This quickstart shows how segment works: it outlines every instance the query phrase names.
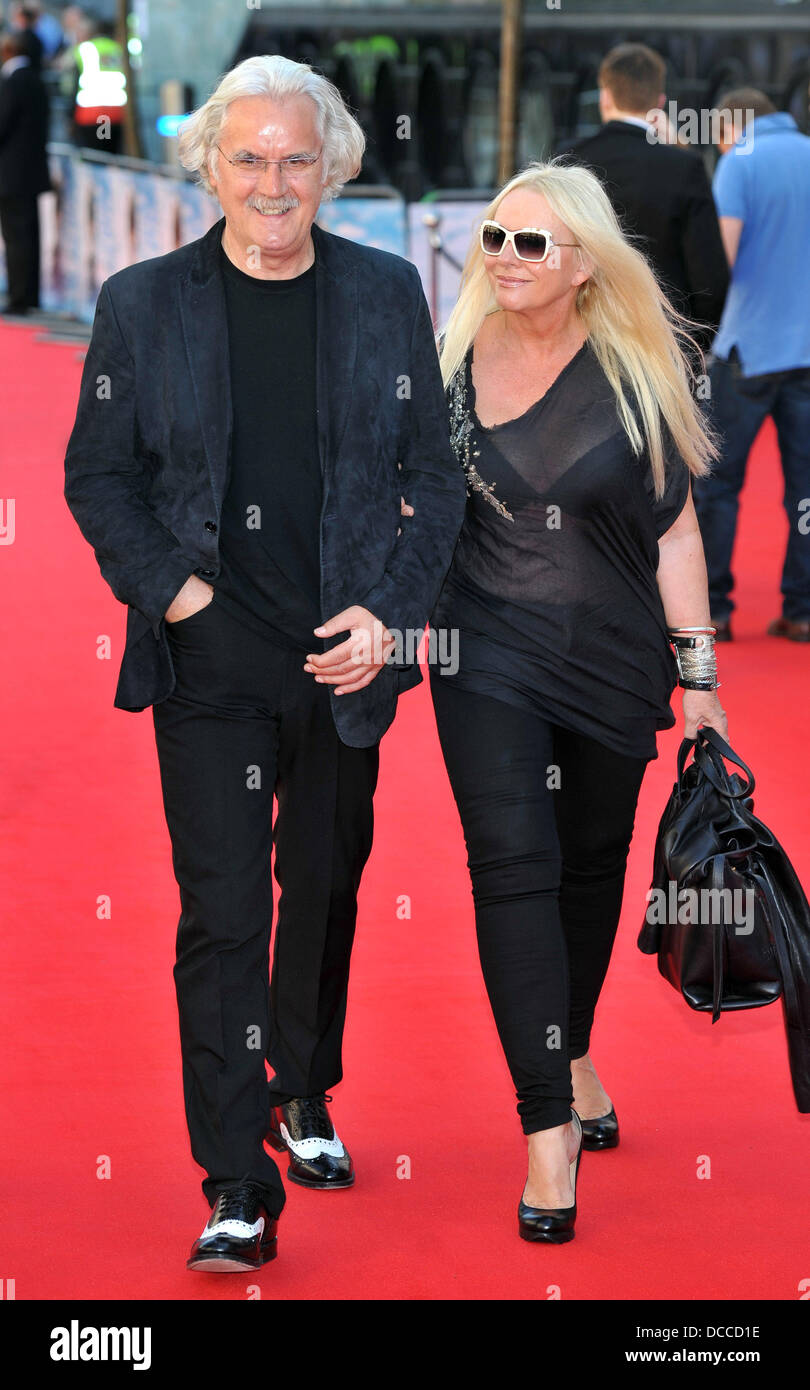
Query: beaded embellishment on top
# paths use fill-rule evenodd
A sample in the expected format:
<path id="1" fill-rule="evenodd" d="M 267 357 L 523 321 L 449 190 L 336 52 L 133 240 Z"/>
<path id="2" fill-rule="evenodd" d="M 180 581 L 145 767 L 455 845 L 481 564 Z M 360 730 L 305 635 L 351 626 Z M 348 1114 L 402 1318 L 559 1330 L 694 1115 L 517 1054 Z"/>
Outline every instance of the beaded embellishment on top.
<path id="1" fill-rule="evenodd" d="M 502 502 L 493 495 L 495 483 L 487 484 L 481 477 L 472 460 L 480 455 L 480 450 L 474 447 L 475 441 L 472 423 L 467 405 L 466 362 L 460 366 L 447 387 L 447 394 L 449 398 L 451 444 L 467 479 L 467 495 L 471 495 L 472 490 L 478 491 L 504 518 L 514 522 L 514 518 Z"/>

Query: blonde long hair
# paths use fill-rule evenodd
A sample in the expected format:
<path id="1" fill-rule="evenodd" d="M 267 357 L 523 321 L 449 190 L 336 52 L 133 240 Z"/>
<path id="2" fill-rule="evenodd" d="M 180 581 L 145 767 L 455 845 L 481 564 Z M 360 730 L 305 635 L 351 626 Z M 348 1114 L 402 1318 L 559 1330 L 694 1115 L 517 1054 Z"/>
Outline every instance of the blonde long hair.
<path id="1" fill-rule="evenodd" d="M 502 200 L 515 189 L 527 189 L 542 195 L 557 216 L 567 225 L 591 269 L 590 277 L 578 288 L 575 305 L 592 347 L 615 394 L 619 417 L 637 456 L 648 448 L 656 496 L 661 497 L 666 482 L 661 419 L 666 423 L 675 446 L 693 475 L 705 476 L 719 450 L 691 391 L 693 373 L 681 345 L 696 345 L 688 330 L 693 324 L 670 304 L 644 256 L 626 239 L 603 186 L 590 170 L 556 160 L 529 164 L 502 188 L 483 213 L 482 219 L 495 219 Z M 463 268 L 459 297 L 444 329 L 440 360 L 445 387 L 459 369 L 487 314 L 500 311 L 492 293 L 477 228 Z M 640 413 L 643 437 L 624 388 L 628 386 Z"/>

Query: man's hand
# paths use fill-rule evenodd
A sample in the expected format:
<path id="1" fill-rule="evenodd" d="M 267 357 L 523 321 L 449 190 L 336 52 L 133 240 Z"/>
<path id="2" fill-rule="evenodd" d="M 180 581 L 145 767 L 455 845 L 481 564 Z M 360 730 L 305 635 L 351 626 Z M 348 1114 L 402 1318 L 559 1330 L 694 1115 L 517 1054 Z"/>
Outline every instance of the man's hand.
<path id="1" fill-rule="evenodd" d="M 327 637 L 348 629 L 351 635 L 347 640 L 325 653 L 309 655 L 304 669 L 314 674 L 317 682 L 336 685 L 335 695 L 340 695 L 358 690 L 369 684 L 381 670 L 386 658 L 394 648 L 395 643 L 387 629 L 370 611 L 360 606 L 354 606 L 345 610 L 314 631 L 317 636 Z M 401 495 L 401 516 L 414 516 L 414 510 Z"/>
<path id="2" fill-rule="evenodd" d="M 413 507 L 406 503 L 403 497 L 401 495 L 401 515 L 406 516 L 414 516 L 414 511 Z M 401 534 L 401 528 L 398 529 L 397 535 Z"/>
<path id="3" fill-rule="evenodd" d="M 166 623 L 172 623 L 188 617 L 199 611 L 212 601 L 214 593 L 214 588 L 192 573 L 175 597 L 165 614 Z"/>
<path id="4" fill-rule="evenodd" d="M 350 637 L 325 653 L 309 654 L 304 669 L 314 674 L 317 682 L 330 684 L 336 687 L 335 694 L 340 695 L 360 690 L 374 679 L 385 663 L 386 657 L 394 650 L 395 642 L 385 625 L 365 608 L 355 605 L 339 613 L 313 632 L 320 637 L 329 637 L 346 630 L 350 630 Z"/>

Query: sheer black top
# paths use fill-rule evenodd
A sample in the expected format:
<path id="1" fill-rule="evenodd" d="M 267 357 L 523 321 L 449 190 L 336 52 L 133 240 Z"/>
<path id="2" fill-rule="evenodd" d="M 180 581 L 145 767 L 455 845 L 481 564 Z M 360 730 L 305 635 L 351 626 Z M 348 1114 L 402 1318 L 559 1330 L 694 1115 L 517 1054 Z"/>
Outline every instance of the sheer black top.
<path id="1" fill-rule="evenodd" d="M 452 441 L 468 480 L 468 506 L 450 570 L 430 620 L 433 627 L 459 628 L 457 673 L 436 677 L 540 713 L 617 751 L 649 760 L 657 756 L 655 730 L 672 726 L 676 720 L 669 703 L 678 676 L 656 580 L 659 537 L 673 524 L 688 498 L 689 471 L 664 426 L 667 483 L 663 498 L 656 500 L 648 454 L 635 455 L 618 415 L 614 392 L 587 340 L 541 398 L 519 417 L 486 430 L 477 418 L 471 370 L 473 347 L 448 387 Z"/>

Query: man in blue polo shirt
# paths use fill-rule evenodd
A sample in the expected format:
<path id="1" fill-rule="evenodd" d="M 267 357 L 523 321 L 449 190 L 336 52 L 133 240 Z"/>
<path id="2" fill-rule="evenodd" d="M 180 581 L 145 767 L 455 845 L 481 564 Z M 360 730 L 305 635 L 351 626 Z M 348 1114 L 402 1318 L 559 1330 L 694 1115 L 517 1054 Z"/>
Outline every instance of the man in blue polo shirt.
<path id="1" fill-rule="evenodd" d="M 730 287 L 713 349 L 710 416 L 720 435 L 722 452 L 710 477 L 695 481 L 694 495 L 707 562 L 711 611 L 718 640 L 730 640 L 733 579 L 731 567 L 740 492 L 750 449 L 765 418 L 770 414 L 776 427 L 785 482 L 784 501 L 790 532 L 782 576 L 782 615 L 768 626 L 769 634 L 810 642 L 810 265 L 810 139 L 799 132 L 791 115 L 778 111 L 764 94 L 752 88 L 728 92 L 717 107 L 734 112 L 734 125 L 718 143 L 722 155 L 715 172 L 713 190 L 731 274 Z"/>

